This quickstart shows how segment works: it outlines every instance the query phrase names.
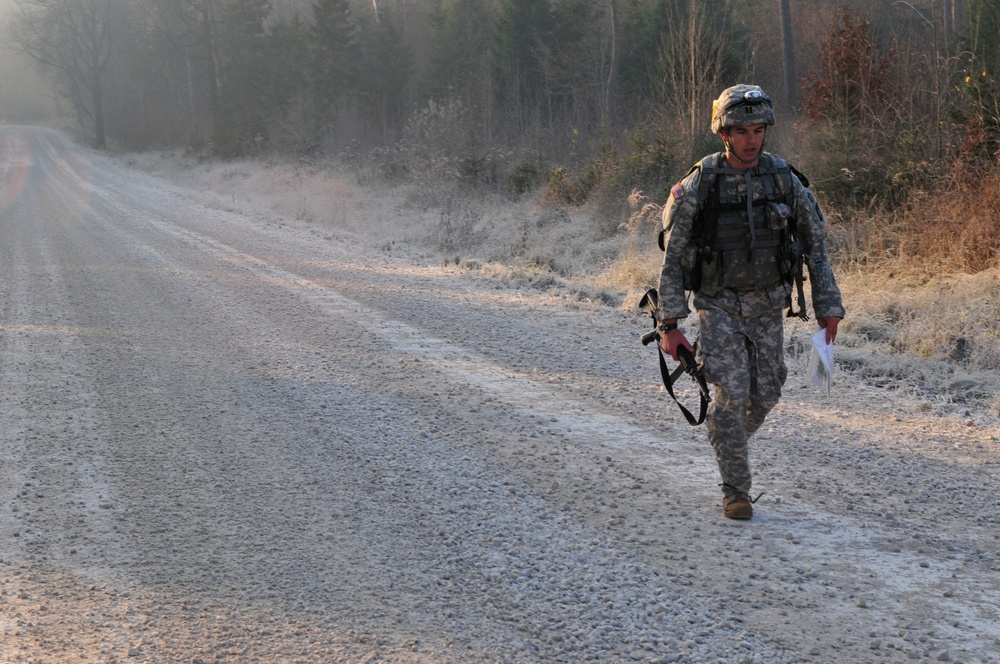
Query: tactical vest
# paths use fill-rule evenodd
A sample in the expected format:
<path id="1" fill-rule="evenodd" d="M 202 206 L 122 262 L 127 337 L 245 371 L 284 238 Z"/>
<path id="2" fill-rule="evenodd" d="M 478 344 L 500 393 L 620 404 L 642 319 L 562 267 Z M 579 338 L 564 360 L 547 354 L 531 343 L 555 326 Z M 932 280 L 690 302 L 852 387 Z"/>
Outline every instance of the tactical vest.
<path id="1" fill-rule="evenodd" d="M 744 291 L 772 288 L 783 280 L 790 281 L 789 246 L 794 221 L 791 217 L 793 198 L 791 167 L 782 158 L 769 154 L 762 154 L 757 167 L 747 171 L 727 168 L 721 152 L 704 158 L 695 168 L 702 169 L 699 196 L 702 205 L 700 214 L 694 225 L 692 243 L 697 246 L 701 272 L 697 291 L 712 297 L 721 289 Z"/>

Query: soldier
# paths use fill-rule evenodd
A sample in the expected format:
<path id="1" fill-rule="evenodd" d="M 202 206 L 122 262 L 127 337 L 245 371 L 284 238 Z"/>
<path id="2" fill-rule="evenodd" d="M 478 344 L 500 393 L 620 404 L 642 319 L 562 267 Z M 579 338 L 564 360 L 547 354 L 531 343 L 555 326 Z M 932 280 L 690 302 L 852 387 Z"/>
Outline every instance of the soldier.
<path id="1" fill-rule="evenodd" d="M 830 344 L 845 313 L 824 240 L 825 220 L 807 182 L 779 156 L 762 151 L 767 128 L 775 123 L 771 102 L 759 86 L 739 85 L 725 89 L 713 106 L 712 131 L 720 136 L 726 151 L 705 157 L 673 188 L 663 213 L 664 257 L 658 289 L 659 305 L 656 315 L 662 350 L 676 360 L 678 347 L 693 348 L 676 323 L 690 313 L 685 291 L 692 292 L 698 323 L 697 359 L 715 390 L 706 421 L 709 440 L 715 452 L 722 481 L 724 516 L 734 519 L 750 519 L 753 514 L 748 442 L 779 399 L 787 371 L 783 355 L 783 308 L 790 307 L 796 269 L 801 277 L 803 259 L 810 279 L 814 313 Z M 805 317 L 801 300 L 798 315 Z"/>

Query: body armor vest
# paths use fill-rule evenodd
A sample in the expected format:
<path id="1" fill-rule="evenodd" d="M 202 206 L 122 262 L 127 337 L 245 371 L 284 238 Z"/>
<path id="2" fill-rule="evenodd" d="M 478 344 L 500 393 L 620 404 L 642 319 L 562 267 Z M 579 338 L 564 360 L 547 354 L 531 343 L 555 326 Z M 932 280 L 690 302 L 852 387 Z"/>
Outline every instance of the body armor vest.
<path id="1" fill-rule="evenodd" d="M 702 159 L 699 165 L 702 173 L 699 195 L 703 207 L 696 223 L 692 240 L 697 247 L 701 265 L 699 292 L 712 297 L 721 289 L 744 291 L 771 288 L 789 277 L 788 253 L 791 228 L 792 183 L 790 166 L 781 157 L 762 153 L 757 168 L 745 171 L 725 167 L 721 152 Z"/>

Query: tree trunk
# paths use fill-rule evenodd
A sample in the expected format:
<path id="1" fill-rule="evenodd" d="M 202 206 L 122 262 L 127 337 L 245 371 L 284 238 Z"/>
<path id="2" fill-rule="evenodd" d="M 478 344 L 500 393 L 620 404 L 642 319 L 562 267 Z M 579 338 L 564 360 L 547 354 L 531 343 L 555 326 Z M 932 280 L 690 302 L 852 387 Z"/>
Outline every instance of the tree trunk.
<path id="1" fill-rule="evenodd" d="M 616 123 L 618 98 L 618 72 L 620 57 L 619 41 L 620 37 L 617 10 L 617 0 L 610 0 L 611 40 L 611 47 L 609 71 L 606 88 L 605 110 L 606 116 L 605 124 L 610 127 Z"/>
<path id="2" fill-rule="evenodd" d="M 95 147 L 102 150 L 106 148 L 106 139 L 105 122 L 103 110 L 102 87 L 101 75 L 97 75 L 93 83 L 92 95 L 93 99 L 95 131 Z"/>
<path id="3" fill-rule="evenodd" d="M 696 136 L 698 125 L 698 97 L 697 93 L 700 74 L 698 64 L 698 7 L 697 0 L 691 0 L 689 18 L 688 47 L 688 74 L 691 93 L 689 99 L 689 118 L 690 122 L 689 131 L 691 136 Z"/>
<path id="4" fill-rule="evenodd" d="M 950 41 L 951 36 L 954 30 L 953 21 L 953 11 L 952 0 L 943 0 L 943 12 L 944 32 L 945 46 L 947 47 Z"/>
<path id="5" fill-rule="evenodd" d="M 221 86 L 220 67 L 220 60 L 216 36 L 214 8 L 211 0 L 204 0 L 201 7 L 203 18 L 203 29 L 206 52 L 210 68 L 209 84 L 210 88 L 210 101 L 212 105 L 212 112 L 214 113 L 217 102 L 218 91 Z"/>
<path id="6" fill-rule="evenodd" d="M 780 14 L 785 95 L 788 108 L 793 110 L 797 108 L 797 89 L 798 85 L 795 67 L 795 62 L 790 4 L 790 0 L 780 0 Z"/>

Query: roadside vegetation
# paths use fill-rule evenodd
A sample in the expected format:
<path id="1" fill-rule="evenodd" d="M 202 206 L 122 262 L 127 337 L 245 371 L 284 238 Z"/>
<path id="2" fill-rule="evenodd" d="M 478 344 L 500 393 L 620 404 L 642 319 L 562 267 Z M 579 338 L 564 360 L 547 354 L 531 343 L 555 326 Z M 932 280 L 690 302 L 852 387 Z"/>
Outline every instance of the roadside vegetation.
<path id="1" fill-rule="evenodd" d="M 697 158 L 720 147 L 708 130 L 711 102 L 726 85 L 758 82 L 773 98 L 779 122 L 768 135 L 768 149 L 783 155 L 809 177 L 828 217 L 829 239 L 848 309 L 840 361 L 873 380 L 937 391 L 946 402 L 1000 404 L 1000 131 L 1000 3 L 996 0 L 919 0 L 895 2 L 815 0 L 807 9 L 786 1 L 724 0 L 711 6 L 689 0 L 448 1 L 276 0 L 152 0 L 109 4 L 83 25 L 105 24 L 101 68 L 77 72 L 68 41 L 49 38 L 67 25 L 67 6 L 86 13 L 104 5 L 83 0 L 13 0 L 12 38 L 54 81 L 79 135 L 134 159 L 139 166 L 192 179 L 237 201 L 258 201 L 301 221 L 372 236 L 383 250 L 417 252 L 434 262 L 633 311 L 639 296 L 657 280 L 660 258 L 655 239 L 667 190 Z M 379 215 L 361 222 L 362 207 Z"/>

